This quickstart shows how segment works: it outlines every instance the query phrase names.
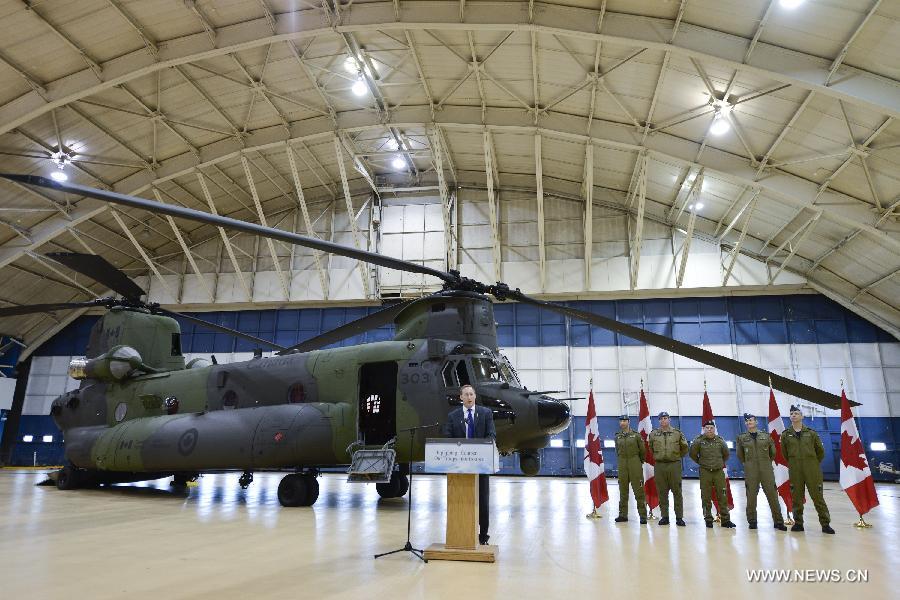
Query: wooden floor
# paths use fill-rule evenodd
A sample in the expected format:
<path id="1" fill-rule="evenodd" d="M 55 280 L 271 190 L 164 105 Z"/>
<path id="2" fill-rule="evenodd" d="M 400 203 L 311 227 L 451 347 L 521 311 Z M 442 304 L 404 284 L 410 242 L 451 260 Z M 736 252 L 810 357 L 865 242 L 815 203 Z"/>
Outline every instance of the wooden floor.
<path id="1" fill-rule="evenodd" d="M 742 481 L 734 482 L 737 530 L 706 529 L 702 522 L 697 481 L 685 481 L 686 528 L 638 525 L 633 505 L 630 523 L 614 524 L 619 488 L 611 479 L 611 501 L 603 507 L 604 519 L 588 521 L 589 492 L 585 479 L 492 478 L 492 542 L 500 547 L 497 564 L 432 562 L 426 565 L 404 552 L 374 561 L 372 555 L 404 545 L 407 499 L 380 501 L 372 484 L 345 484 L 343 476 L 330 475 L 320 478 L 321 494 L 315 507 L 286 509 L 277 504 L 278 474 L 260 474 L 246 492 L 238 488 L 237 474 L 206 476 L 186 493 L 170 492 L 167 480 L 107 489 L 64 492 L 34 485 L 46 475 L 32 471 L 0 471 L 0 587 L 4 599 L 92 598 L 348 598 L 502 598 L 506 599 L 616 597 L 634 594 L 652 598 L 673 589 L 675 597 L 758 598 L 774 592 L 793 598 L 888 598 L 900 587 L 900 485 L 878 485 L 881 505 L 870 514 L 874 529 L 856 531 L 851 504 L 835 482 L 825 486 L 837 536 L 822 535 L 810 505 L 805 534 L 774 531 L 767 512 L 760 512 L 761 529 L 747 530 Z M 415 477 L 413 544 L 420 548 L 443 540 L 445 480 L 440 476 Z M 747 569 L 868 570 L 868 583 L 748 583 Z"/>

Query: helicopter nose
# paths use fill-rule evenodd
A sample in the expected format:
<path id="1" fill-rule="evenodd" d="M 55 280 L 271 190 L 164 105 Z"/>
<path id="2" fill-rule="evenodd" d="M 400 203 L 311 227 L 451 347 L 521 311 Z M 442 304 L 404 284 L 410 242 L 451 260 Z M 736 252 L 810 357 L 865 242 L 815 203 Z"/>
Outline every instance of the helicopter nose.
<path id="1" fill-rule="evenodd" d="M 566 404 L 552 399 L 539 399 L 538 404 L 538 422 L 541 429 L 551 434 L 557 433 L 568 427 L 570 420 L 570 409 Z"/>

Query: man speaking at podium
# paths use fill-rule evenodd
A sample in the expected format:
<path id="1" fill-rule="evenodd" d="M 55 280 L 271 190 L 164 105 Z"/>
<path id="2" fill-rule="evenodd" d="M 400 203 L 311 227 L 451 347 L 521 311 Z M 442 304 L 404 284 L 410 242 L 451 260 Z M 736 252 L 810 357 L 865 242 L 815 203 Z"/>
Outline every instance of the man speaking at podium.
<path id="1" fill-rule="evenodd" d="M 476 394 L 473 386 L 467 384 L 460 387 L 460 397 L 464 406 L 450 410 L 447 423 L 443 426 L 443 436 L 453 438 L 485 438 L 496 441 L 496 434 L 492 411 L 484 406 L 475 406 Z M 488 544 L 489 516 L 489 475 L 479 474 L 479 542 L 483 545 Z"/>

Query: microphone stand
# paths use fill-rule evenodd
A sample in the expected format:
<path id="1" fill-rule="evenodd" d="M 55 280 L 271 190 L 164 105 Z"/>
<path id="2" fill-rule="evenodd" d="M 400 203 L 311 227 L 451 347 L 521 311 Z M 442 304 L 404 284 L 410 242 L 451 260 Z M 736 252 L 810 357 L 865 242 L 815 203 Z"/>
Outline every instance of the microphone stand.
<path id="1" fill-rule="evenodd" d="M 401 548 L 374 555 L 375 559 L 401 552 L 409 552 L 423 561 L 427 564 L 428 560 L 424 556 L 423 550 L 413 547 L 410 540 L 411 530 L 411 513 L 413 501 L 413 477 L 412 458 L 415 435 L 418 430 L 428 429 L 436 427 L 440 424 L 435 422 L 434 424 L 412 427 L 400 430 L 400 432 L 409 432 L 410 436 L 409 457 L 409 494 L 407 524 L 407 536 L 405 545 Z"/>

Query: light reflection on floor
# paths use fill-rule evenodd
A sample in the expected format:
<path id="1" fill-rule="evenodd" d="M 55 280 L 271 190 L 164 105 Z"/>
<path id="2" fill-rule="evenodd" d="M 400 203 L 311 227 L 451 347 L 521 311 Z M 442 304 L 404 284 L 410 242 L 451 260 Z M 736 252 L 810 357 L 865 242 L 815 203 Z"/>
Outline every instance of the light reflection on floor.
<path id="1" fill-rule="evenodd" d="M 195 488 L 172 489 L 168 479 L 69 492 L 34 485 L 45 477 L 44 473 L 1 471 L 0 480 L 0 576 L 4 598 L 35 597 L 45 598 L 194 597 L 269 597 L 287 589 L 300 596 L 313 589 L 318 597 L 366 598 L 375 595 L 458 598 L 460 586 L 477 592 L 466 597 L 513 596 L 521 600 L 559 594 L 656 593 L 677 585 L 678 594 L 748 596 L 784 591 L 794 597 L 829 597 L 844 589 L 857 589 L 875 597 L 886 597 L 900 582 L 895 565 L 900 552 L 900 486 L 879 484 L 882 505 L 871 514 L 875 529 L 860 532 L 849 526 L 856 520 L 846 497 L 833 482 L 826 484 L 826 496 L 839 535 L 825 538 L 818 530 L 812 506 L 805 535 L 774 532 L 762 497 L 759 532 L 748 531 L 744 515 L 742 484 L 734 482 L 737 530 L 707 529 L 702 524 L 697 481 L 685 481 L 686 528 L 639 525 L 632 500 L 629 523 L 617 525 L 618 487 L 615 478 L 609 481 L 610 500 L 598 521 L 584 519 L 591 505 L 586 480 L 492 477 L 492 541 L 500 546 L 500 560 L 495 566 L 436 562 L 424 566 L 404 553 L 375 561 L 372 554 L 402 547 L 406 534 L 407 499 L 380 500 L 372 484 L 347 484 L 343 475 L 321 476 L 319 501 L 311 508 L 282 508 L 277 501 L 277 488 L 283 474 L 259 473 L 246 491 L 238 486 L 239 473 L 204 475 Z M 443 540 L 445 523 L 445 482 L 443 476 L 414 476 L 412 542 L 419 547 Z M 824 584 L 747 584 L 745 568 L 869 568 L 871 581 L 863 588 Z"/>

